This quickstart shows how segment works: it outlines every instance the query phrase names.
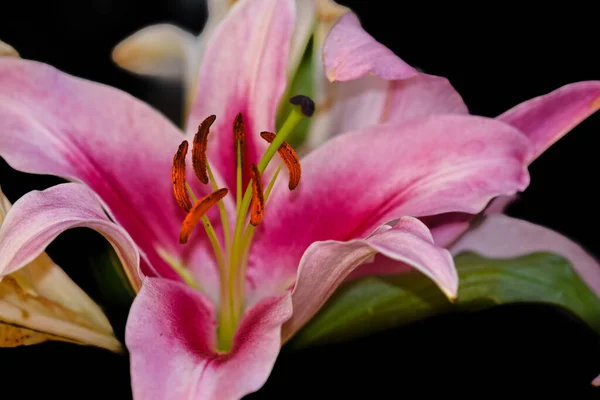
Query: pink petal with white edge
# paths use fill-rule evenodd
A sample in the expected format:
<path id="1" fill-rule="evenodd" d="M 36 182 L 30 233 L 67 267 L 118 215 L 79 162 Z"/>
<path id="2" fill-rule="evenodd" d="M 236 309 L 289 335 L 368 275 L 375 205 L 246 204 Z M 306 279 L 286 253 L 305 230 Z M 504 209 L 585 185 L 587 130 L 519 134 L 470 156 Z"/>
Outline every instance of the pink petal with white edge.
<path id="1" fill-rule="evenodd" d="M 531 162 L 534 160 L 559 139 L 600 108 L 600 81 L 585 81 L 566 85 L 545 95 L 528 100 L 505 112 L 497 118 L 514 126 L 526 134 L 532 142 L 534 147 Z"/>
<path id="2" fill-rule="evenodd" d="M 25 266 L 39 256 L 52 241 L 61 233 L 71 228 L 84 227 L 94 229 L 105 237 L 111 244 L 117 253 L 131 282 L 138 290 L 141 284 L 139 273 L 139 253 L 130 236 L 120 227 L 107 218 L 93 192 L 84 185 L 77 183 L 68 183 L 55 186 L 43 191 L 33 191 L 26 194 L 17 201 L 8 212 L 0 229 L 0 276 L 5 276 Z"/>
<path id="3" fill-rule="evenodd" d="M 451 244 L 463 233 L 469 228 L 473 215 L 464 213 L 446 213 L 432 216 L 422 217 L 418 219 L 425 224 L 431 232 L 435 245 L 440 247 L 447 248 Z M 395 275 L 412 271 L 412 269 L 405 264 L 379 254 L 374 257 L 372 262 L 360 266 L 348 276 L 348 280 L 374 275 Z"/>
<path id="4" fill-rule="evenodd" d="M 171 178 L 171 168 L 173 156 L 183 138 L 180 131 L 167 119 L 147 105 L 125 93 L 110 87 L 70 76 L 42 63 L 10 58 L 0 58 L 0 154 L 12 168 L 28 173 L 57 175 L 69 180 L 81 181 L 93 190 L 114 220 L 128 232 L 141 250 L 144 258 L 159 274 L 174 278 L 178 278 L 157 253 L 159 247 L 173 254 L 179 254 L 181 247 L 178 242 L 180 224 L 185 215 L 174 199 Z M 208 192 L 209 188 L 194 181 L 189 180 L 199 196 Z"/>
<path id="5" fill-rule="evenodd" d="M 345 242 L 329 241 L 313 243 L 305 252 L 300 263 L 297 281 L 292 295 L 293 317 L 284 324 L 282 334 L 285 341 L 301 328 L 324 304 L 334 291 L 355 268 L 377 253 L 417 269 L 433 280 L 448 297 L 455 298 L 458 290 L 458 277 L 450 253 L 445 249 L 435 246 L 431 234 L 425 225 L 415 218 L 403 217 L 394 226 L 379 230 L 365 239 Z"/>
<path id="6" fill-rule="evenodd" d="M 279 352 L 281 344 L 281 326 L 291 315 L 291 298 L 289 292 L 264 299 L 245 313 L 235 337 L 232 351 L 227 354 L 216 353 L 216 336 L 217 320 L 213 304 L 200 293 L 180 283 L 154 278 L 145 278 L 143 286 L 132 306 L 126 329 L 126 343 L 131 355 L 131 373 L 134 398 L 148 400 L 186 399 L 227 400 L 240 398 L 259 389 L 267 380 Z"/>
<path id="7" fill-rule="evenodd" d="M 195 97 L 187 123 L 187 130 L 190 137 L 196 132 L 199 124 L 208 116 L 214 114 L 217 118 L 211 129 L 208 147 L 208 158 L 214 168 L 220 171 L 231 194 L 235 195 L 236 166 L 232 128 L 235 117 L 239 112 L 243 112 L 246 129 L 246 141 L 245 172 L 250 171 L 250 163 L 257 164 L 268 144 L 258 135 L 262 131 L 274 132 L 277 107 L 286 87 L 288 58 L 295 21 L 295 4 L 293 0 L 240 0 L 232 8 L 215 31 L 208 42 L 200 68 Z"/>
<path id="8" fill-rule="evenodd" d="M 484 256 L 496 258 L 510 258 L 540 251 L 547 251 L 559 254 L 569 260 L 575 270 L 595 293 L 600 297 L 600 263 L 596 260 L 577 244 L 568 238 L 550 229 L 522 220 L 512 218 L 505 215 L 489 215 L 484 218 L 482 222 L 476 224 L 450 248 L 453 256 L 463 251 L 474 251 Z"/>
<path id="9" fill-rule="evenodd" d="M 318 111 L 309 136 L 309 147 L 315 147 L 332 136 L 354 130 L 365 128 L 378 123 L 389 122 L 401 122 L 416 118 L 437 114 L 468 114 L 468 110 L 461 97 L 446 78 L 420 73 L 407 64 L 363 30 L 358 19 L 354 14 L 348 13 L 341 18 L 328 35 L 323 46 L 324 67 L 327 75 L 333 83 L 321 82 L 320 94 Z M 370 53 L 383 53 L 381 57 Z"/>
<path id="10" fill-rule="evenodd" d="M 304 251 L 315 241 L 332 240 L 342 241 L 364 238 L 380 225 L 403 216 L 421 217 L 446 213 L 479 213 L 493 197 L 523 191 L 530 181 L 525 162 L 529 156 L 529 142 L 520 132 L 508 125 L 492 119 L 472 116 L 447 115 L 430 117 L 401 124 L 387 124 L 336 137 L 302 159 L 302 179 L 298 187 L 291 193 L 283 179 L 277 182 L 267 204 L 263 221 L 257 231 L 249 261 L 249 275 L 253 284 L 260 285 L 259 281 L 285 280 L 296 275 L 297 266 Z"/>

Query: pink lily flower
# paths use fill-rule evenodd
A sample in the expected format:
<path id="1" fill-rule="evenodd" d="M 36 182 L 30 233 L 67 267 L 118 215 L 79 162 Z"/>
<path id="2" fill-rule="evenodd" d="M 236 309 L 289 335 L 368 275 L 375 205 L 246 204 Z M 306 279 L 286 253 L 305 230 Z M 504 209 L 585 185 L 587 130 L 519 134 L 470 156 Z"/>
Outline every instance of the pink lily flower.
<path id="1" fill-rule="evenodd" d="M 10 273 L 41 252 L 60 232 L 73 227 L 89 227 L 103 234 L 116 250 L 137 293 L 127 324 L 126 343 L 131 355 L 131 375 L 134 398 L 153 399 L 199 398 L 236 399 L 259 389 L 268 377 L 281 346 L 319 310 L 340 283 L 364 262 L 374 267 L 381 254 L 399 268 L 415 268 L 433 280 L 450 299 L 456 296 L 458 283 L 450 252 L 437 244 L 427 226 L 419 220 L 450 213 L 478 214 L 494 198 L 522 192 L 528 184 L 527 162 L 531 157 L 531 142 L 519 130 L 501 121 L 469 115 L 421 113 L 414 118 L 353 127 L 299 160 L 284 139 L 305 114 L 311 115 L 309 99 L 293 98 L 301 103 L 275 135 L 275 114 L 287 83 L 287 66 L 297 11 L 293 0 L 239 0 L 226 15 L 205 45 L 185 135 L 156 111 L 116 89 L 76 78 L 34 61 L 0 58 L 0 155 L 15 169 L 29 173 L 55 175 L 74 181 L 23 196 L 12 206 L 0 238 L 0 277 Z M 390 55 L 374 54 L 367 46 L 363 50 L 386 64 L 372 70 L 390 78 L 410 67 Z M 339 54 L 350 67 L 362 59 L 360 53 Z M 289 169 L 287 183 L 275 162 L 278 152 Z M 186 163 L 186 152 L 192 144 L 192 163 Z M 194 226 L 201 220 L 206 233 Z"/>

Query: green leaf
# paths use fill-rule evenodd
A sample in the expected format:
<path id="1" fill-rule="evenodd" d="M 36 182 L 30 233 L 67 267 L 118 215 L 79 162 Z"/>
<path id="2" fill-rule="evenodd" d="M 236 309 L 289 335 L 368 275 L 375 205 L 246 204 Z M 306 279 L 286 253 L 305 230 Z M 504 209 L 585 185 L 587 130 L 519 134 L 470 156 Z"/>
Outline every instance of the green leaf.
<path id="1" fill-rule="evenodd" d="M 304 95 L 313 98 L 314 94 L 314 70 L 313 65 L 314 61 L 313 52 L 312 37 L 307 45 L 306 49 L 295 73 L 291 83 L 286 89 L 286 91 L 279 105 L 277 115 L 276 126 L 277 132 L 283 124 L 294 107 L 289 101 L 292 96 L 299 95 Z M 293 147 L 298 147 L 305 141 L 310 128 L 311 118 L 304 118 L 289 136 L 287 142 Z"/>
<path id="2" fill-rule="evenodd" d="M 406 324 L 442 313 L 480 310 L 493 306 L 511 303 L 534 302 L 548 303 L 567 309 L 600 333 L 600 300 L 575 271 L 566 259 L 552 253 L 536 253 L 512 259 L 488 259 L 474 253 L 462 253 L 454 258 L 459 275 L 459 297 L 453 305 L 430 280 L 417 272 L 387 277 L 369 277 L 348 283 L 339 289 L 323 308 L 289 343 L 290 348 L 295 348 L 347 340 Z"/>

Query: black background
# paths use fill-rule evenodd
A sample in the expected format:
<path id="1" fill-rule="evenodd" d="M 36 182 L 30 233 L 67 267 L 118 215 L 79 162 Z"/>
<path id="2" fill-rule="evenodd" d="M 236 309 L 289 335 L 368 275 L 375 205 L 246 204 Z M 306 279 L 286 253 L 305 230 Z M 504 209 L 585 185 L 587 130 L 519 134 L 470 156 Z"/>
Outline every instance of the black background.
<path id="1" fill-rule="evenodd" d="M 471 314 L 440 317 L 350 343 L 290 353 L 283 351 L 266 386 L 251 398 L 341 397 L 402 398 L 413 395 L 487 398 L 494 394 L 508 394 L 513 398 L 567 394 L 570 399 L 600 398 L 600 390 L 591 388 L 590 381 L 600 370 L 600 338 L 589 328 L 565 312 L 546 306 L 511 305 Z M 440 7 L 431 3 L 340 1 L 356 10 L 366 30 L 408 62 L 430 73 L 448 77 L 474 114 L 493 117 L 524 100 L 548 92 L 570 82 L 600 78 L 600 61 L 597 54 L 597 28 L 592 11 L 568 2 L 569 9 L 554 9 L 546 4 L 543 9 L 518 7 L 503 3 L 472 7 Z M 155 1 L 111 0 L 35 2 L 23 1 L 3 1 L 0 7 L 0 39 L 12 45 L 26 58 L 47 62 L 69 73 L 115 86 L 145 100 L 179 123 L 180 87 L 176 84 L 151 83 L 119 69 L 110 61 L 110 50 L 125 36 L 151 23 L 173 22 L 198 34 L 204 22 L 205 10 L 201 0 Z M 532 183 L 519 202 L 508 209 L 511 215 L 548 226 L 574 239 L 600 258 L 596 226 L 600 221 L 597 195 L 597 138 L 600 128 L 600 115 L 594 115 L 555 145 L 531 166 Z M 40 395 L 68 398 L 131 398 L 127 358 L 96 349 L 57 343 L 0 350 L 0 397 L 19 393 L 20 398 L 34 398 Z M 73 230 L 62 235 L 47 251 L 85 290 L 97 295 L 85 259 L 100 239 L 86 230 Z M 51 177 L 29 176 L 12 171 L 0 160 L 0 184 L 12 202 L 29 190 L 44 188 L 59 181 Z"/>

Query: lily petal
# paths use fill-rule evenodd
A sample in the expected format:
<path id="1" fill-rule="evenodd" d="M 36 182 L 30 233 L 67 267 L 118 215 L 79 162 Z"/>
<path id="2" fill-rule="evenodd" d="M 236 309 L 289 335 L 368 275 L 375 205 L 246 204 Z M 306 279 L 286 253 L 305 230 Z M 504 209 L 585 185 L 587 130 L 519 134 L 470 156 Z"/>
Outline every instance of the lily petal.
<path id="1" fill-rule="evenodd" d="M 197 64 L 195 60 L 196 56 L 196 36 L 172 24 L 156 24 L 144 28 L 127 37 L 113 49 L 112 58 L 120 67 L 137 74 L 172 79 L 187 75 Z"/>
<path id="2" fill-rule="evenodd" d="M 292 297 L 294 316 L 284 324 L 282 335 L 285 341 L 301 328 L 322 306 L 335 290 L 354 269 L 378 253 L 403 264 L 417 269 L 433 280 L 450 299 L 456 298 L 458 287 L 458 277 L 450 253 L 445 249 L 435 246 L 431 234 L 426 226 L 415 218 L 403 217 L 392 227 L 388 226 L 362 240 L 354 240 L 346 242 L 330 241 L 318 242 L 311 245 L 304 254 L 300 263 L 297 280 Z"/>
<path id="3" fill-rule="evenodd" d="M 231 193 L 235 194 L 236 167 L 232 129 L 235 116 L 242 111 L 245 119 L 246 133 L 245 171 L 249 171 L 251 163 L 256 163 L 268 145 L 259 136 L 260 131 L 274 131 L 276 111 L 287 82 L 286 70 L 295 18 L 295 5 L 293 0 L 240 0 L 233 7 L 208 41 L 199 74 L 195 99 L 191 109 L 187 127 L 188 134 L 195 134 L 198 126 L 207 116 L 215 114 L 217 118 L 211 129 L 208 147 L 208 158 L 214 168 L 220 171 Z"/>
<path id="4" fill-rule="evenodd" d="M 539 156 L 548 148 L 585 119 L 600 108 L 600 81 L 584 81 L 566 85 L 545 95 L 528 100 L 505 112 L 497 118 L 514 126 L 526 134 L 533 143 L 534 151 L 532 155 L 531 162 Z"/>
<path id="5" fill-rule="evenodd" d="M 208 17 L 201 34 L 197 37 L 175 25 L 164 23 L 147 26 L 135 32 L 124 39 L 115 46 L 112 53 L 112 57 L 116 64 L 122 68 L 137 74 L 163 78 L 183 78 L 188 88 L 192 87 L 206 42 L 229 10 L 234 2 L 227 0 L 207 0 Z"/>
<path id="6" fill-rule="evenodd" d="M 0 58 L 0 154 L 12 168 L 28 173 L 56 175 L 70 180 L 81 181 L 93 189 L 113 219 L 129 233 L 140 248 L 145 261 L 153 270 L 168 277 L 178 278 L 157 253 L 158 246 L 173 255 L 181 251 L 178 241 L 179 223 L 185 214 L 178 206 L 173 196 L 170 173 L 173 155 L 181 141 L 181 133 L 170 121 L 142 102 L 116 89 L 67 75 L 45 64 L 12 58 Z M 199 195 L 206 195 L 209 189 L 192 180 L 194 191 Z"/>
<path id="7" fill-rule="evenodd" d="M 122 68 L 138 74 L 169 79 L 176 78 L 182 79 L 184 84 L 185 110 L 189 110 L 194 97 L 198 69 L 208 40 L 235 1 L 225 0 L 207 0 L 208 17 L 201 33 L 198 37 L 174 25 L 168 24 L 157 24 L 146 27 L 134 33 L 122 41 L 114 48 L 112 56 L 114 61 Z"/>
<path id="8" fill-rule="evenodd" d="M 219 24 L 236 1 L 222 0 L 208 0 L 208 18 L 200 35 L 196 36 L 174 25 L 165 23 L 148 26 L 132 34 L 120 42 L 113 50 L 112 59 L 123 69 L 142 75 L 169 79 L 178 78 L 183 80 L 184 84 L 187 110 L 194 98 L 198 71 L 207 42 Z M 297 12 L 297 19 L 292 41 L 288 67 L 288 80 L 293 75 L 300 61 L 312 32 L 316 19 L 316 6 L 314 0 L 295 0 Z"/>
<path id="9" fill-rule="evenodd" d="M 600 297 L 600 263 L 591 256 L 580 246 L 568 238 L 548 228 L 500 214 L 486 216 L 483 220 L 475 225 L 450 248 L 453 256 L 463 251 L 473 251 L 487 257 L 502 258 L 508 258 L 515 257 L 538 251 L 548 251 L 556 253 L 568 259 L 576 271 L 594 292 Z"/>
<path id="10" fill-rule="evenodd" d="M 139 252 L 127 232 L 108 219 L 92 191 L 82 184 L 76 183 L 67 183 L 55 186 L 43 191 L 32 191 L 23 196 L 13 205 L 0 228 L 0 277 L 13 273 L 36 259 L 58 235 L 68 229 L 79 227 L 88 227 L 101 233 L 115 249 L 134 288 L 138 289 L 140 285 L 139 266 Z"/>
<path id="11" fill-rule="evenodd" d="M 41 296 L 56 303 L 61 304 L 74 311 L 84 315 L 91 321 L 102 329 L 108 330 L 112 329 L 110 324 L 99 307 L 84 291 L 80 289 L 60 267 L 54 263 L 46 253 L 42 253 L 25 267 L 13 272 L 11 275 L 19 286 L 29 294 Z M 9 201 L 0 188 L 0 227 L 4 220 L 4 218 L 11 206 Z"/>
<path id="12" fill-rule="evenodd" d="M 96 346 L 116 352 L 123 352 L 123 347 L 116 338 L 111 327 L 100 326 L 86 316 L 71 309 L 60 303 L 52 301 L 43 296 L 26 292 L 11 274 L 0 282 L 0 347 L 11 347 L 34 344 L 50 340 L 56 340 Z M 73 282 L 69 287 L 78 289 Z"/>
<path id="13" fill-rule="evenodd" d="M 295 276 L 298 263 L 303 253 L 312 242 L 326 240 L 344 241 L 364 238 L 378 226 L 403 216 L 421 217 L 454 212 L 476 214 L 495 196 L 523 191 L 530 181 L 525 162 L 529 155 L 527 138 L 511 126 L 492 119 L 470 116 L 447 115 L 430 117 L 401 124 L 386 124 L 339 136 L 329 141 L 302 160 L 303 177 L 299 187 L 290 193 L 282 179 L 277 182 L 269 199 L 261 227 L 257 232 L 250 256 L 249 274 L 257 286 L 259 281 Z"/>
<path id="14" fill-rule="evenodd" d="M 112 327 L 100 307 L 58 266 L 50 258 L 46 253 L 42 253 L 27 265 L 2 279 L 0 274 L 0 347 L 9 347 L 39 343 L 49 340 L 60 340 L 99 346 L 118 352 L 122 350 L 122 346 L 115 337 Z M 0 189 L 0 225 L 2 225 L 4 218 L 11 205 Z"/>
<path id="15" fill-rule="evenodd" d="M 18 53 L 13 47 L 2 41 L 0 41 L 0 57 L 6 56 L 7 57 L 19 57 Z"/>
<path id="16" fill-rule="evenodd" d="M 436 114 L 468 114 L 468 110 L 461 97 L 446 78 L 420 73 L 397 56 L 362 29 L 359 19 L 352 13 L 346 13 L 333 27 L 322 45 L 325 73 L 332 84 L 321 83 L 326 89 L 321 89 L 318 101 L 322 115 L 317 115 L 309 140 L 309 146 L 314 147 L 330 137 L 351 130 L 361 129 L 378 123 L 389 122 L 402 122 L 411 119 Z"/>
<path id="17" fill-rule="evenodd" d="M 133 303 L 127 324 L 126 343 L 131 355 L 132 390 L 135 398 L 146 399 L 169 399 L 192 398 L 228 400 L 237 399 L 257 390 L 263 385 L 271 371 L 280 348 L 281 325 L 291 314 L 290 293 L 264 299 L 245 313 L 235 337 L 232 351 L 226 355 L 216 352 L 216 334 L 217 320 L 213 304 L 200 293 L 180 283 L 154 278 L 145 278 L 142 289 Z"/>
<path id="18" fill-rule="evenodd" d="M 362 29 L 360 22 L 356 15 L 352 13 L 348 13 L 341 17 L 329 34 L 323 50 L 325 67 L 327 76 L 330 81 L 344 81 L 353 80 L 368 75 L 374 75 L 386 80 L 398 80 L 411 78 L 420 74 L 417 70 L 396 56 L 393 52 L 377 41 Z"/>

